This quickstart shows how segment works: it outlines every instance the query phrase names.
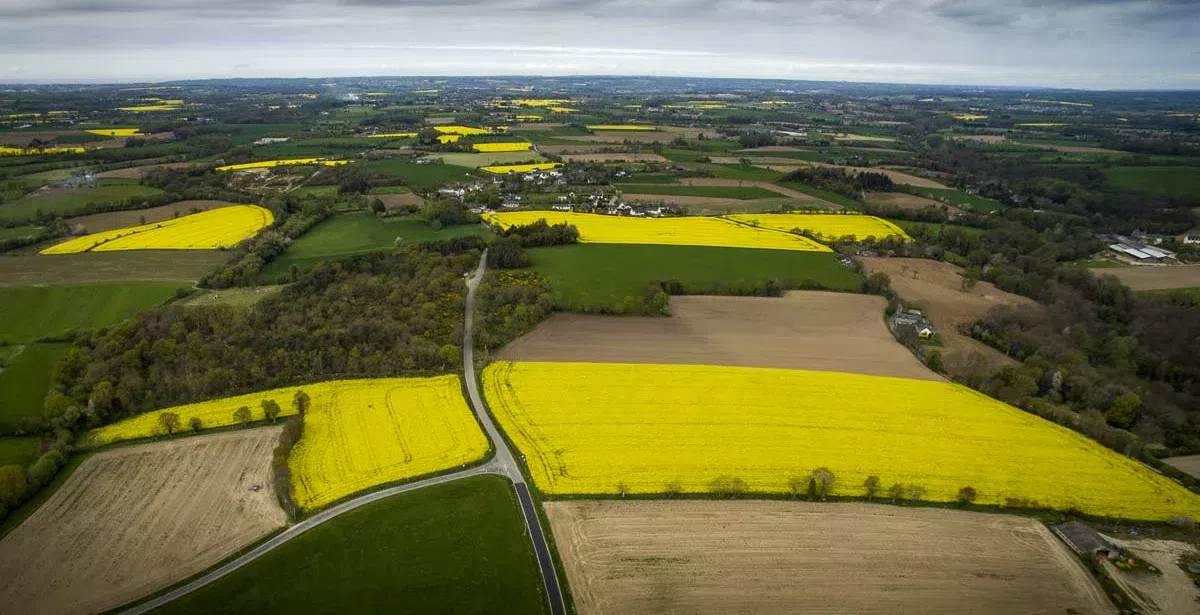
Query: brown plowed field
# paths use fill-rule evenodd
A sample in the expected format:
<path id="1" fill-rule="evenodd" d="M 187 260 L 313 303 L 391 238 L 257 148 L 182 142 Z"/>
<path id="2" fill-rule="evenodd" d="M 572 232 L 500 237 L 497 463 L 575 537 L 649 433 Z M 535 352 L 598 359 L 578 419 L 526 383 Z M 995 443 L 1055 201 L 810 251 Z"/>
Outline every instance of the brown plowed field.
<path id="1" fill-rule="evenodd" d="M 892 338 L 883 323 L 884 299 L 875 296 L 817 291 L 793 291 L 780 298 L 690 296 L 672 297 L 669 317 L 621 317 L 558 313 L 503 349 L 497 357 L 504 360 L 588 362 L 695 364 L 822 370 L 933 380 L 941 379 Z"/>
<path id="2" fill-rule="evenodd" d="M 553 501 L 544 505 L 580 615 L 643 613 L 700 615 L 710 613 L 819 613 L 823 615 L 957 615 L 976 612 L 992 615 L 1110 614 L 1116 612 L 1085 569 L 1045 527 L 1033 519 L 950 510 L 876 505 L 761 501 Z"/>
<path id="3" fill-rule="evenodd" d="M 235 205 L 229 202 L 210 200 L 189 200 L 147 209 L 109 212 L 66 219 L 71 225 L 82 224 L 89 233 L 93 233 L 139 225 L 143 218 L 147 224 L 175 218 L 177 212 L 179 216 L 188 215 L 194 207 L 204 211 Z"/>
<path id="4" fill-rule="evenodd" d="M 896 207 L 910 211 L 917 211 L 930 208 L 935 208 L 939 209 L 945 207 L 948 213 L 954 214 L 962 211 L 953 205 L 945 204 L 935 200 L 910 194 L 890 192 L 873 192 L 867 194 L 867 202 L 871 204 Z"/>
<path id="5" fill-rule="evenodd" d="M 620 161 L 639 162 L 658 162 L 662 163 L 671 162 L 666 158 L 657 154 L 635 153 L 593 153 L 587 154 L 564 155 L 563 158 L 569 162 L 616 162 Z"/>
<path id="6" fill-rule="evenodd" d="M 174 169 L 185 168 L 196 166 L 196 163 L 181 162 L 179 163 L 168 163 L 148 165 L 132 167 L 101 172 L 96 176 L 100 178 L 141 179 L 147 171 L 158 169 Z"/>
<path id="7" fill-rule="evenodd" d="M 883 272 L 889 275 L 892 287 L 904 300 L 919 303 L 942 337 L 944 344 L 942 351 L 945 366 L 951 375 L 962 375 L 966 369 L 980 369 L 991 372 L 1014 361 L 1002 353 L 980 342 L 958 332 L 958 325 L 972 323 L 993 307 L 999 305 L 1036 305 L 1032 300 L 1000 290 L 990 283 L 978 282 L 971 290 L 963 290 L 961 268 L 948 263 L 924 259 L 902 258 L 866 257 L 861 259 L 870 273 Z"/>
<path id="8" fill-rule="evenodd" d="M 1120 281 L 1133 290 L 1154 290 L 1180 288 L 1200 287 L 1200 265 L 1178 265 L 1176 266 L 1143 266 L 1100 268 L 1090 270 L 1095 276 L 1110 275 L 1117 277 Z"/>
<path id="9" fill-rule="evenodd" d="M 20 605 L 19 613 L 64 615 L 94 613 L 117 607 L 198 573 L 282 525 L 286 517 L 277 504 L 271 482 L 270 465 L 280 428 L 264 428 L 180 439 L 113 450 L 86 460 L 45 504 L 0 543 L 0 605 Z"/>
<path id="10" fill-rule="evenodd" d="M 1200 455 L 1191 455 L 1187 456 L 1182 456 L 1167 458 L 1162 461 L 1194 477 L 1200 478 Z"/>

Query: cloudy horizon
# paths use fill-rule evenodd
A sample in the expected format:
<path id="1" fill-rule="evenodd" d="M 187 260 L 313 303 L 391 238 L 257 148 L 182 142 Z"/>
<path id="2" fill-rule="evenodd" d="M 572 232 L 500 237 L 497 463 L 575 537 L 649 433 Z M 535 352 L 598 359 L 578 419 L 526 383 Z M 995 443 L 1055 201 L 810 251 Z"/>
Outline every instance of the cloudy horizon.
<path id="1" fill-rule="evenodd" d="M 905 3 L 894 0 L 661 0 L 651 3 L 622 0 L 93 0 L 0 0 L 0 81 L 11 83 L 92 83 L 247 77 L 350 77 L 424 75 L 626 75 L 759 78 L 925 84 L 1060 87 L 1088 89 L 1200 89 L 1200 0 L 913 0 Z"/>

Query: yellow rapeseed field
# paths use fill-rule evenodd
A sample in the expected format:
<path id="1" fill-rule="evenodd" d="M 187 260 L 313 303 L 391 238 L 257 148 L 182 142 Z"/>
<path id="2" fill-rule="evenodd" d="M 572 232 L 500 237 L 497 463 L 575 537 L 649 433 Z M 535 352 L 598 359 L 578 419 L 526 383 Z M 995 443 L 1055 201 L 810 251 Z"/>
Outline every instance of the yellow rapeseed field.
<path id="1" fill-rule="evenodd" d="M 535 107 L 546 107 L 561 106 L 575 102 L 570 99 L 535 99 L 527 98 L 525 99 L 514 99 L 507 101 L 501 101 L 500 104 L 507 103 L 514 106 Z"/>
<path id="2" fill-rule="evenodd" d="M 560 106 L 553 106 L 548 108 L 549 110 L 556 113 L 565 113 L 563 114 L 579 112 L 577 111 L 579 110 L 572 108 Z"/>
<path id="3" fill-rule="evenodd" d="M 442 134 L 450 135 L 467 136 L 485 134 L 492 132 L 488 129 L 471 127 L 458 125 L 447 125 L 445 126 L 434 126 L 435 130 Z"/>
<path id="4" fill-rule="evenodd" d="M 40 254 L 70 254 L 90 251 L 94 252 L 136 250 L 191 250 L 214 249 L 233 246 L 273 223 L 274 217 L 270 210 L 254 205 L 233 205 L 150 224 L 112 230 L 83 236 L 60 243 L 42 250 Z"/>
<path id="5" fill-rule="evenodd" d="M 490 153 L 501 152 L 514 152 L 527 151 L 531 149 L 532 144 L 528 142 L 499 142 L 495 143 L 479 143 L 473 144 L 473 149 L 478 152 Z"/>
<path id="6" fill-rule="evenodd" d="M 535 121 L 542 120 L 543 116 L 539 115 L 525 114 L 519 114 L 515 116 L 515 120 L 522 121 Z"/>
<path id="7" fill-rule="evenodd" d="M 757 248 L 802 251 L 831 251 L 828 247 L 801 236 L 774 230 L 754 228 L 717 217 L 688 217 L 642 218 L 548 211 L 521 211 L 486 214 L 485 220 L 502 228 L 532 223 L 544 218 L 549 224 L 570 223 L 578 228 L 581 242 L 592 243 L 683 245 Z"/>
<path id="8" fill-rule="evenodd" d="M 621 124 L 604 124 L 602 125 L 587 125 L 586 128 L 592 131 L 653 131 L 657 130 L 655 126 L 649 125 Z"/>
<path id="9" fill-rule="evenodd" d="M 984 120 L 989 119 L 987 115 L 974 114 L 970 113 L 964 113 L 962 114 L 957 114 L 953 115 L 954 118 L 963 121 L 971 121 Z"/>
<path id="10" fill-rule="evenodd" d="M 1136 462 L 1066 429 L 954 383 L 814 371 L 685 365 L 498 362 L 484 370 L 484 391 L 493 413 L 527 460 L 536 485 L 548 494 L 586 494 L 747 491 L 779 494 L 807 487 L 806 476 L 821 467 L 834 474 L 831 495 L 864 496 L 867 477 L 879 477 L 881 498 L 897 483 L 909 497 L 918 486 L 921 500 L 954 501 L 960 489 L 969 486 L 977 491 L 976 503 L 1078 510 L 1091 514 L 1160 520 L 1183 514 L 1200 518 L 1200 497 Z"/>
<path id="11" fill-rule="evenodd" d="M 523 173 L 535 170 L 547 170 L 559 167 L 560 163 L 549 162 L 551 163 L 538 163 L 510 165 L 497 165 L 480 167 L 483 171 L 499 174 L 514 173 Z"/>
<path id="12" fill-rule="evenodd" d="M 788 214 L 732 214 L 725 217 L 738 222 L 788 232 L 797 229 L 809 231 L 826 240 L 852 235 L 860 239 L 873 236 L 877 238 L 892 237 L 911 239 L 904 231 L 891 222 L 874 216 L 855 214 L 818 214 L 790 213 Z"/>
<path id="13" fill-rule="evenodd" d="M 0 145 L 0 157 L 5 156 L 39 155 L 48 154 L 83 153 L 87 150 L 83 147 L 72 146 L 68 147 L 58 147 L 28 148 L 4 146 Z"/>
<path id="14" fill-rule="evenodd" d="M 404 378 L 339 382 L 330 394 L 313 397 L 312 407 L 305 413 L 303 435 L 289 459 L 296 502 L 303 509 L 318 508 L 370 487 L 403 480 L 467 464 L 482 459 L 489 449 L 488 442 L 462 396 L 459 378 L 455 374 L 430 378 Z"/>
<path id="15" fill-rule="evenodd" d="M 456 142 L 462 138 L 462 135 L 452 134 L 444 134 L 437 137 L 438 142 L 443 144 Z"/>
<path id="16" fill-rule="evenodd" d="M 143 105 L 122 107 L 118 107 L 118 110 L 123 111 L 137 113 L 165 111 L 172 111 L 180 109 L 178 104 L 154 104 L 152 105 Z"/>
<path id="17" fill-rule="evenodd" d="M 101 129 L 87 129 L 86 132 L 97 135 L 104 136 L 124 137 L 127 136 L 138 136 L 143 134 L 139 128 L 105 128 Z"/>
<path id="18" fill-rule="evenodd" d="M 299 158 L 297 159 L 285 159 L 253 162 L 216 167 L 215 171 L 233 171 L 264 168 L 271 168 L 281 166 L 308 165 L 337 166 L 350 163 L 348 160 L 328 160 L 317 158 Z"/>

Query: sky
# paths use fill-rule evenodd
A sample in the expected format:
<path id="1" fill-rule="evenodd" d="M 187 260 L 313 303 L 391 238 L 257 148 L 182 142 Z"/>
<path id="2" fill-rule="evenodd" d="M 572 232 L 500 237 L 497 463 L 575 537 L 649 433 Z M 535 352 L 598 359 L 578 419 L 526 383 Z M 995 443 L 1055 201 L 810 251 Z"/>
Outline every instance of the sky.
<path id="1" fill-rule="evenodd" d="M 639 75 L 765 78 L 901 83 L 1062 87 L 1092 89 L 1200 89 L 1200 0 L 656 0 L 642 3 L 627 0 L 0 0 L 0 82 L 118 82 L 241 77 L 317 77 L 407 75 Z"/>

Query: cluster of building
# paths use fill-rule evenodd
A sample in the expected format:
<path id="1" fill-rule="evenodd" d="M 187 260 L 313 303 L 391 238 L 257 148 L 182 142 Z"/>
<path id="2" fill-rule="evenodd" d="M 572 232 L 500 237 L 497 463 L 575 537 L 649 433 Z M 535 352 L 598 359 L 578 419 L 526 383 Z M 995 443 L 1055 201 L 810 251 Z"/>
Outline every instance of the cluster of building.
<path id="1" fill-rule="evenodd" d="M 1156 246 L 1162 242 L 1162 237 L 1135 231 L 1132 237 L 1121 235 L 1113 235 L 1103 234 L 1097 235 L 1097 239 L 1107 242 L 1112 242 L 1107 245 L 1107 254 L 1119 260 L 1141 264 L 1178 264 L 1176 253 Z"/>

